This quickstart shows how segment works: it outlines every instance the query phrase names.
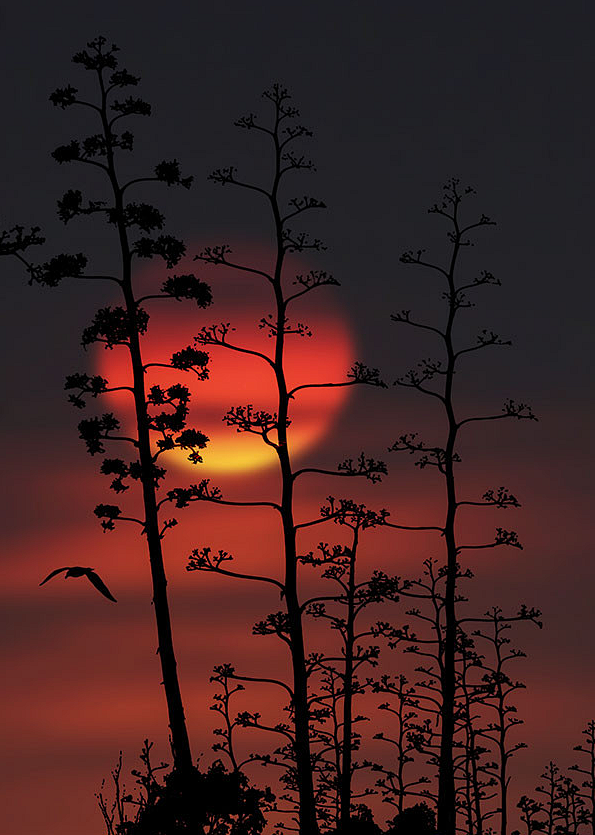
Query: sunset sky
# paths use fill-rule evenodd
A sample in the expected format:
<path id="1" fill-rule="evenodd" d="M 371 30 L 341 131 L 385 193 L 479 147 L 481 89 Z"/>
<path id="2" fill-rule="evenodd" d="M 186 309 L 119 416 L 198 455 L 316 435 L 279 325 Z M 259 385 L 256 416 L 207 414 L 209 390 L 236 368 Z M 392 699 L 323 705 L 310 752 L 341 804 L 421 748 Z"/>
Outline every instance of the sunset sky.
<path id="1" fill-rule="evenodd" d="M 566 768 L 586 722 L 595 716 L 595 562 L 592 555 L 593 459 L 593 177 L 592 36 L 595 13 L 588 3 L 500 3 L 481 8 L 475 3 L 332 2 L 203 4 L 139 2 L 87 4 L 59 1 L 8 7 L 0 15 L 3 111 L 3 226 L 38 224 L 47 238 L 42 257 L 63 251 L 86 252 L 100 270 L 114 267 L 113 230 L 83 219 L 64 228 L 55 215 L 55 201 L 69 188 L 93 189 L 98 180 L 50 160 L 54 147 L 93 130 L 83 115 L 51 107 L 47 97 L 54 87 L 89 82 L 69 57 L 100 32 L 121 47 L 121 64 L 143 79 L 138 93 L 153 104 L 153 117 L 135 125 L 134 172 L 175 156 L 196 180 L 190 192 L 156 189 L 144 197 L 164 210 L 168 231 L 185 238 L 190 259 L 206 245 L 224 243 L 262 263 L 271 257 L 270 226 L 255 197 L 206 182 L 212 168 L 233 164 L 250 179 L 267 178 L 268 160 L 261 141 L 232 127 L 238 115 L 262 109 L 261 92 L 275 80 L 287 85 L 314 137 L 307 146 L 318 171 L 296 186 L 296 194 L 314 194 L 329 205 L 309 226 L 329 249 L 294 266 L 330 270 L 342 286 L 324 288 L 299 310 L 314 335 L 298 343 L 289 361 L 295 383 L 340 378 L 355 359 L 377 368 L 389 383 L 435 347 L 397 328 L 388 314 L 403 309 L 436 314 L 437 286 L 431 277 L 399 264 L 399 253 L 410 248 L 445 255 L 444 229 L 426 210 L 440 195 L 443 182 L 455 175 L 478 191 L 469 210 L 490 215 L 498 226 L 482 231 L 468 259 L 469 270 L 488 269 L 502 280 L 502 288 L 488 288 L 471 316 L 471 334 L 486 326 L 513 340 L 513 346 L 471 359 L 457 383 L 460 410 L 498 411 L 507 397 L 529 402 L 540 420 L 470 429 L 462 448 L 461 489 L 478 492 L 504 483 L 520 498 L 522 509 L 469 515 L 469 532 L 491 531 L 497 525 L 517 530 L 525 548 L 472 554 L 474 607 L 534 605 L 543 611 L 543 631 L 524 624 L 514 636 L 528 656 L 515 671 L 528 687 L 517 698 L 527 749 L 514 762 L 512 797 L 532 791 L 549 758 Z M 147 736 L 165 760 L 169 755 L 145 549 L 135 528 L 103 534 L 92 508 L 115 500 L 77 435 L 79 415 L 67 402 L 62 383 L 66 374 L 86 370 L 116 379 L 123 373 L 118 353 L 82 352 L 80 335 L 98 307 L 115 302 L 108 289 L 63 283 L 57 290 L 28 286 L 18 263 L 3 261 L 2 341 L 5 361 L 2 427 L 4 485 L 1 604 L 3 669 L 2 831 L 8 835 L 103 835 L 94 795 L 123 750 L 128 769 Z M 207 545 L 232 552 L 241 566 L 280 574 L 280 528 L 271 511 L 202 507 L 181 511 L 165 545 L 176 649 L 194 755 L 210 763 L 216 715 L 210 711 L 212 665 L 229 661 L 250 674 L 287 668 L 287 660 L 272 638 L 252 637 L 251 624 L 280 607 L 277 591 L 185 571 L 191 549 Z M 390 510 L 392 520 L 411 525 L 442 522 L 440 482 L 386 450 L 402 431 L 443 432 L 439 415 L 425 399 L 393 387 L 307 394 L 294 415 L 296 461 L 329 468 L 361 451 L 387 461 L 389 474 L 380 485 L 313 477 L 297 491 L 300 518 L 314 518 L 329 492 Z M 251 366 L 214 355 L 211 380 L 193 388 L 192 422 L 212 437 L 212 457 L 194 472 L 181 461 L 170 469 L 168 485 L 182 485 L 208 474 L 230 499 L 276 499 L 277 471 L 219 419 L 230 406 L 249 402 L 272 409 L 267 379 Z M 184 346 L 203 325 L 230 320 L 244 339 L 267 343 L 256 322 L 270 311 L 263 288 L 193 267 L 212 284 L 215 304 L 206 312 L 181 303 L 153 310 L 145 357 Z M 417 577 L 423 558 L 440 552 L 436 539 L 374 531 L 362 543 L 362 568 Z M 52 569 L 65 565 L 94 566 L 119 601 L 115 606 L 82 579 L 38 584 Z M 155 261 L 137 273 L 143 287 L 163 278 Z M 255 690 L 238 709 L 272 701 L 270 694 Z M 386 653 L 386 666 L 399 673 L 399 655 Z M 267 747 L 247 731 L 245 749 Z M 323 538 L 317 534 L 303 539 L 305 551 Z M 268 773 L 253 769 L 254 782 L 266 784 Z"/>

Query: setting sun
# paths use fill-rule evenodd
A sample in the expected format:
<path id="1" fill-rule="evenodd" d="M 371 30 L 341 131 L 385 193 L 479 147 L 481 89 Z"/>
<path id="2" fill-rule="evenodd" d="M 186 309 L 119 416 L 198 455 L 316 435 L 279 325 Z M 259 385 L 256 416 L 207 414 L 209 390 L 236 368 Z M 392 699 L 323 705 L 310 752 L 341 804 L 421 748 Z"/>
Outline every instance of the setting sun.
<path id="1" fill-rule="evenodd" d="M 188 425 L 201 430 L 209 437 L 209 444 L 202 454 L 201 473 L 238 473 L 270 467 L 276 463 L 275 451 L 258 436 L 244 432 L 240 433 L 224 423 L 224 416 L 231 407 L 251 405 L 256 409 L 275 413 L 277 392 L 273 370 L 261 358 L 228 350 L 217 345 L 205 348 L 209 354 L 209 379 L 201 382 L 192 374 L 159 367 L 148 368 L 145 388 L 155 384 L 166 386 L 179 381 L 190 387 L 191 399 Z M 204 325 L 224 321 L 232 325 L 229 342 L 270 355 L 275 343 L 258 324 L 268 310 L 266 296 L 257 292 L 252 305 L 238 304 L 233 289 L 214 282 L 215 305 L 206 310 L 169 302 L 170 317 L 166 314 L 164 302 L 147 302 L 147 310 L 152 313 L 156 305 L 162 305 L 149 322 L 149 328 L 142 342 L 143 358 L 146 364 L 167 362 L 173 353 L 193 343 L 193 338 Z M 312 310 L 296 310 L 297 318 L 305 320 L 313 336 L 290 334 L 286 337 L 285 360 L 287 384 L 289 389 L 305 384 L 339 383 L 345 380 L 354 360 L 353 341 L 344 318 L 327 304 Z M 319 441 L 330 428 L 349 394 L 349 388 L 314 388 L 297 391 L 290 408 L 290 453 L 298 457 Z M 97 370 L 114 387 L 129 384 L 128 350 L 118 346 L 112 350 L 101 350 L 97 356 Z M 126 415 L 127 392 L 110 395 L 119 414 Z M 168 455 L 170 463 L 194 468 L 182 450 Z"/>

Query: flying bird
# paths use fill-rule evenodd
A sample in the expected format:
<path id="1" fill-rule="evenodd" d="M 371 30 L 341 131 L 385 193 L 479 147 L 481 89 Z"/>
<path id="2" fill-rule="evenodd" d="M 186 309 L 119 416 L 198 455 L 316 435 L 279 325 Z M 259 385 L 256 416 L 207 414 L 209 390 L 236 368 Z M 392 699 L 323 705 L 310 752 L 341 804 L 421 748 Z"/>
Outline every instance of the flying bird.
<path id="1" fill-rule="evenodd" d="M 108 599 L 114 602 L 118 602 L 112 594 L 97 573 L 92 568 L 75 566 L 73 567 L 66 567 L 55 569 L 38 585 L 42 585 L 61 572 L 65 572 L 65 578 L 76 578 L 85 576 L 100 593 Z"/>

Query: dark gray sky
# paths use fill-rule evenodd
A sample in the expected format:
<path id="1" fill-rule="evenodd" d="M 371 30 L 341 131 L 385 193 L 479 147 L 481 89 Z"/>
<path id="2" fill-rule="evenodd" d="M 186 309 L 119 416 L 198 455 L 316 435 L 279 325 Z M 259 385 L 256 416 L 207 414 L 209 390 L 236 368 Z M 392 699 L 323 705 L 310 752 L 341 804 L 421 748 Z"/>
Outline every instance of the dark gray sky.
<path id="1" fill-rule="evenodd" d="M 260 93 L 273 79 L 286 83 L 316 136 L 312 151 L 319 168 L 312 190 L 326 200 L 330 208 L 317 227 L 330 246 L 325 260 L 345 286 L 343 298 L 356 305 L 369 356 L 380 363 L 383 355 L 373 341 L 393 339 L 391 329 L 374 327 L 380 304 L 400 304 L 405 294 L 417 295 L 395 258 L 403 249 L 438 242 L 438 229 L 423 215 L 448 177 L 457 176 L 478 190 L 477 207 L 499 221 L 497 232 L 486 235 L 480 259 L 505 281 L 505 291 L 492 295 L 495 319 L 514 335 L 518 346 L 514 366 L 521 379 L 551 390 L 554 398 L 583 399 L 588 380 L 592 250 L 593 116 L 591 105 L 593 10 L 589 3 L 553 3 L 476 4 L 406 3 L 179 3 L 74 4 L 64 3 L 5 8 L 2 21 L 4 217 L 43 225 L 53 250 L 74 245 L 54 216 L 55 199 L 68 187 L 80 183 L 80 174 L 59 168 L 48 156 L 54 146 L 76 134 L 72 121 L 83 116 L 54 109 L 46 99 L 54 86 L 81 78 L 68 59 L 93 33 L 104 33 L 121 46 L 123 63 L 143 78 L 142 92 L 154 105 L 155 117 L 137 130 L 138 165 L 175 154 L 197 178 L 189 195 L 167 195 L 166 208 L 171 229 L 201 241 L 239 227 L 247 238 L 262 231 L 261 217 L 203 179 L 214 166 L 231 162 L 254 172 L 256 145 L 247 145 L 231 121 L 258 104 Z M 3 337 L 11 353 L 13 325 L 21 331 L 23 315 L 36 322 L 46 303 L 55 317 L 64 306 L 22 289 L 13 269 L 6 264 L 4 285 L 11 296 Z M 77 247 L 92 252 L 97 234 L 92 225 L 79 224 Z M 62 350 L 63 329 L 48 328 Z"/>
<path id="2" fill-rule="evenodd" d="M 568 669 L 568 685 L 557 683 L 560 699 L 579 717 L 558 733 L 568 750 L 577 742 L 588 693 L 573 703 L 574 681 L 593 654 L 592 563 L 589 525 L 592 512 L 593 336 L 593 221 L 595 118 L 592 102 L 595 7 L 588 2 L 338 2 L 166 2 L 57 3 L 14 4 L 0 12 L 0 74 L 4 127 L 1 136 L 4 188 L 0 212 L 4 223 L 39 224 L 49 240 L 45 252 L 84 251 L 103 267 L 111 264 L 107 238 L 92 222 L 63 227 L 55 216 L 55 201 L 68 187 L 96 187 L 94 178 L 57 165 L 49 156 L 57 145 L 90 131 L 82 113 L 53 109 L 47 97 L 55 87 L 89 81 L 69 57 L 99 33 L 121 46 L 121 64 L 143 78 L 139 93 L 153 104 L 154 118 L 138 123 L 134 172 L 175 156 L 196 179 L 192 191 L 150 196 L 167 214 L 168 230 L 199 246 L 213 242 L 267 240 L 266 220 L 248 199 L 205 181 L 212 168 L 233 163 L 252 176 L 267 176 L 258 140 L 233 128 L 233 119 L 261 106 L 260 93 L 275 80 L 286 84 L 315 136 L 310 148 L 319 170 L 305 190 L 327 201 L 328 211 L 316 217 L 315 230 L 329 245 L 320 262 L 342 282 L 341 302 L 356 334 L 361 357 L 391 379 L 427 350 L 396 331 L 386 314 L 400 308 L 424 309 L 433 293 L 427 277 L 398 264 L 399 253 L 411 247 L 444 254 L 442 228 L 425 211 L 440 195 L 442 183 L 453 175 L 476 188 L 475 207 L 497 220 L 471 253 L 469 266 L 491 269 L 504 285 L 483 299 L 472 328 L 491 326 L 514 339 L 514 349 L 470 365 L 464 397 L 497 407 L 508 395 L 532 402 L 541 422 L 529 431 L 477 439 L 475 473 L 499 459 L 496 471 L 512 469 L 510 485 L 524 492 L 527 548 L 517 573 L 518 596 L 544 608 L 550 632 L 529 638 L 535 705 L 545 690 L 551 658 Z M 27 287 L 17 264 L 2 263 L 1 339 L 5 364 L 1 418 L 7 485 L 3 527 L 10 545 L 5 562 L 12 572 L 21 540 L 41 525 L 66 526 L 71 486 L 65 486 L 66 460 L 82 470 L 93 467 L 77 444 L 74 418 L 61 392 L 64 375 L 82 366 L 79 335 L 103 297 L 95 288 L 47 290 Z M 5 632 L 8 656 L 18 647 L 18 673 L 42 691 L 48 675 L 42 664 L 29 676 L 23 656 L 35 652 L 49 611 L 11 587 L 5 593 L 13 598 Z M 371 417 L 369 401 L 354 400 L 355 417 L 368 417 L 380 450 L 415 419 L 418 403 L 391 392 L 386 405 Z M 532 774 L 546 756 L 546 730 L 538 723 L 529 729 L 537 745 Z M 36 830 L 15 812 L 11 835 L 32 835 Z M 505 595 L 510 582 L 495 571 L 486 580 Z M 88 520 L 93 495 L 85 495 L 76 519 Z M 410 488 L 399 481 L 398 495 L 422 490 L 416 475 Z M 52 765 L 49 753 L 40 766 L 41 781 Z M 346 416 L 337 435 L 355 433 Z M 26 782 L 27 761 L 19 773 Z M 397 466 L 396 479 L 408 471 Z"/>

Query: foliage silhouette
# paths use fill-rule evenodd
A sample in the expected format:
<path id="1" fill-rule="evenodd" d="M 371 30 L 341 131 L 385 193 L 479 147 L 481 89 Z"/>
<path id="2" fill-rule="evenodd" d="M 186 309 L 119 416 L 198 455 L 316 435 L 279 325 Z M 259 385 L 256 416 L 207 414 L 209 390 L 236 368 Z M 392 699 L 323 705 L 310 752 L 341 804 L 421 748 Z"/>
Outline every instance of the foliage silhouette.
<path id="1" fill-rule="evenodd" d="M 39 234 L 41 228 L 37 227 L 31 227 L 27 232 L 24 227 L 20 225 L 16 225 L 9 229 L 2 230 L 0 233 L 0 256 L 9 257 L 16 257 L 28 270 L 30 265 L 28 261 L 23 254 L 32 246 L 38 246 L 45 243 L 45 238 Z"/>
<path id="2" fill-rule="evenodd" d="M 427 797 L 428 788 L 424 788 L 430 782 L 427 776 L 417 776 L 409 773 L 420 747 L 420 739 L 426 736 L 426 728 L 420 724 L 420 701 L 415 687 L 410 685 L 407 679 L 403 674 L 393 677 L 386 673 L 372 683 L 373 693 L 385 694 L 391 698 L 377 707 L 394 718 L 395 730 L 384 730 L 377 733 L 374 737 L 387 743 L 393 751 L 392 764 L 374 763 L 371 770 L 383 774 L 375 781 L 384 801 L 402 813 L 405 809 L 406 799 L 411 798 Z M 380 624 L 379 633 L 385 632 L 388 624 Z"/>
<path id="3" fill-rule="evenodd" d="M 337 835 L 382 835 L 382 830 L 374 821 L 371 810 L 365 804 L 356 804 L 353 809 L 354 813 L 346 824 L 341 824 L 336 831 Z"/>
<path id="4" fill-rule="evenodd" d="M 264 812 L 275 800 L 269 789 L 261 791 L 250 786 L 245 775 L 238 771 L 228 773 L 220 761 L 216 761 L 204 772 L 197 768 L 184 772 L 175 769 L 168 772 L 165 762 L 155 767 L 151 761 L 151 744 L 146 739 L 140 756 L 143 770 L 136 769 L 131 771 L 139 788 L 135 794 L 126 791 L 122 781 L 122 754 L 112 774 L 115 798 L 110 802 L 103 793 L 103 787 L 97 796 L 108 835 L 180 835 L 184 833 L 222 835 L 260 835 L 265 825 Z"/>
<path id="5" fill-rule="evenodd" d="M 555 763 L 550 761 L 541 777 L 543 782 L 537 786 L 535 791 L 544 798 L 542 801 L 523 795 L 517 805 L 521 812 L 521 819 L 526 828 L 527 835 L 536 832 L 543 832 L 549 835 L 581 835 L 585 827 L 592 826 L 592 817 L 579 788 L 569 776 L 563 774 Z"/>
<path id="6" fill-rule="evenodd" d="M 387 835 L 436 835 L 435 820 L 434 812 L 424 803 L 419 803 L 400 812 L 389 824 Z"/>
<path id="7" fill-rule="evenodd" d="M 147 543 L 158 637 L 158 650 L 167 705 L 175 770 L 185 771 L 193 768 L 174 651 L 162 548 L 164 533 L 178 522 L 174 519 L 161 519 L 156 491 L 167 473 L 160 460 L 163 453 L 178 448 L 189 452 L 189 460 L 197 464 L 208 439 L 203 433 L 186 427 L 190 394 L 186 386 L 175 384 L 165 388 L 155 384 L 146 391 L 145 374 L 154 363 L 143 363 L 141 341 L 148 328 L 149 315 L 143 305 L 153 300 L 191 300 L 201 309 L 211 304 L 210 287 L 193 275 L 169 275 L 158 292 L 138 297 L 135 290 L 135 259 L 159 257 L 172 270 L 186 251 L 182 241 L 161 232 L 165 220 L 158 209 L 144 202 L 126 202 L 137 184 L 153 182 L 189 188 L 192 178 L 182 176 L 178 160 L 158 162 L 151 175 L 122 180 L 120 155 L 133 151 L 134 137 L 130 130 L 120 130 L 126 119 L 150 115 L 151 107 L 142 99 L 125 93 L 139 83 L 139 78 L 118 67 L 118 48 L 100 36 L 87 44 L 87 48 L 75 54 L 72 61 L 95 77 L 96 100 L 90 100 L 71 85 L 57 89 L 50 97 L 51 102 L 62 110 L 73 107 L 83 110 L 98 121 L 98 132 L 58 147 L 51 156 L 60 164 L 75 163 L 98 171 L 107 182 L 109 199 L 86 199 L 80 190 L 69 189 L 58 202 L 58 216 L 66 224 L 76 218 L 98 215 L 115 228 L 120 268 L 116 274 L 96 274 L 87 270 L 88 260 L 84 254 L 59 254 L 39 266 L 29 262 L 21 254 L 25 244 L 38 243 L 36 228 L 27 236 L 18 228 L 3 246 L 13 249 L 28 270 L 30 281 L 53 288 L 65 279 L 100 282 L 117 287 L 122 303 L 103 306 L 82 334 L 83 348 L 97 344 L 109 349 L 120 346 L 129 353 L 130 385 L 111 387 L 105 378 L 81 372 L 67 376 L 65 386 L 74 407 L 84 409 L 88 401 L 116 391 L 133 398 L 135 417 L 134 430 L 128 434 L 122 431 L 120 420 L 111 412 L 81 420 L 77 428 L 91 455 L 103 455 L 112 442 L 129 449 L 133 458 L 104 458 L 100 472 L 113 478 L 110 486 L 118 495 L 130 489 L 130 481 L 140 483 L 145 517 L 125 516 L 118 505 L 98 504 L 94 512 L 107 532 L 123 521 L 137 524 Z M 161 365 L 206 379 L 208 355 L 189 345 Z M 131 237 L 137 229 L 141 235 L 135 240 Z"/>
<path id="8" fill-rule="evenodd" d="M 595 720 L 591 719 L 587 724 L 582 733 L 586 739 L 573 749 L 586 757 L 586 764 L 583 758 L 581 764 L 571 766 L 569 770 L 583 776 L 581 787 L 584 791 L 580 795 L 581 799 L 588 804 L 588 811 L 591 827 L 592 835 L 595 835 Z"/>
<path id="9" fill-rule="evenodd" d="M 289 389 L 286 379 L 285 350 L 287 338 L 306 338 L 311 332 L 307 326 L 288 317 L 297 300 L 323 287 L 337 285 L 337 280 L 321 269 L 294 277 L 292 285 L 288 285 L 286 255 L 318 252 L 324 248 L 320 240 L 302 231 L 295 231 L 289 224 L 309 212 L 326 207 L 322 201 L 308 196 L 285 199 L 282 194 L 287 175 L 311 171 L 314 164 L 297 148 L 302 140 L 311 136 L 311 131 L 296 121 L 299 113 L 290 103 L 289 93 L 277 83 L 262 95 L 272 111 L 271 122 L 261 122 L 253 112 L 235 122 L 239 128 L 262 135 L 270 144 L 273 167 L 272 181 L 267 187 L 241 179 L 234 167 L 217 169 L 210 177 L 215 183 L 249 190 L 262 199 L 270 211 L 273 225 L 274 268 L 269 272 L 258 265 L 238 263 L 227 245 L 206 247 L 198 257 L 202 262 L 246 274 L 268 285 L 271 292 L 274 312 L 261 318 L 259 324 L 270 336 L 273 347 L 270 354 L 235 344 L 231 336 L 231 325 L 224 323 L 203 328 L 195 340 L 199 348 L 215 348 L 253 355 L 266 364 L 274 378 L 279 405 L 275 413 L 255 409 L 253 405 L 232 406 L 224 420 L 239 431 L 258 435 L 276 453 L 282 483 L 280 500 L 276 502 L 227 502 L 207 484 L 196 485 L 192 493 L 172 494 L 172 501 L 206 501 L 247 506 L 269 506 L 279 514 L 283 535 L 283 579 L 242 574 L 223 568 L 230 555 L 221 553 L 216 559 L 209 549 L 195 549 L 188 569 L 213 571 L 230 576 L 273 584 L 280 590 L 286 611 L 271 614 L 254 628 L 256 634 L 275 635 L 285 642 L 290 654 L 292 671 L 290 694 L 291 728 L 277 729 L 290 747 L 295 764 L 295 786 L 298 797 L 300 835 L 314 835 L 318 832 L 310 744 L 310 712 L 308 690 L 308 674 L 303 627 L 304 611 L 298 596 L 298 562 L 297 531 L 311 522 L 297 524 L 294 519 L 294 489 L 297 480 L 312 473 L 346 477 L 363 477 L 375 482 L 386 470 L 385 465 L 362 454 L 356 459 L 347 459 L 335 471 L 312 467 L 294 468 L 291 458 L 291 437 L 288 431 L 292 403 L 301 391 L 310 388 L 362 385 L 383 386 L 377 371 L 356 362 L 346 380 L 324 383 L 304 383 Z M 255 723 L 268 730 L 268 726 Z"/>
<path id="10" fill-rule="evenodd" d="M 444 264 L 427 259 L 424 250 L 406 251 L 400 259 L 403 264 L 422 269 L 440 280 L 444 287 L 441 297 L 447 305 L 443 325 L 413 318 L 410 310 L 402 310 L 392 316 L 393 322 L 432 334 L 439 342 L 444 358 L 424 360 L 396 380 L 396 385 L 416 391 L 439 403 L 448 427 L 444 443 L 426 442 L 413 433 L 401 434 L 390 450 L 411 454 L 417 467 L 434 469 L 443 479 L 446 510 L 444 523 L 441 529 L 446 555 L 445 566 L 429 581 L 442 580 L 444 586 L 433 606 L 438 615 L 434 621 L 435 635 L 433 639 L 438 667 L 438 691 L 440 722 L 440 740 L 437 754 L 438 774 L 438 831 L 443 835 L 456 835 L 455 745 L 457 668 L 456 661 L 459 624 L 457 609 L 459 603 L 458 588 L 461 579 L 469 574 L 459 566 L 464 551 L 509 547 L 522 548 L 515 532 L 498 527 L 492 540 L 485 542 L 462 542 L 457 526 L 457 514 L 462 507 L 490 507 L 501 509 L 520 506 L 516 497 L 504 487 L 486 490 L 480 499 L 460 500 L 457 494 L 456 466 L 462 460 L 457 448 L 461 430 L 475 423 L 505 419 L 536 420 L 528 404 L 508 399 L 500 413 L 458 416 L 454 382 L 462 360 L 470 354 L 495 346 L 503 346 L 511 344 L 492 330 L 481 329 L 475 343 L 459 345 L 455 326 L 461 312 L 473 306 L 470 296 L 483 287 L 500 285 L 500 281 L 484 269 L 474 279 L 460 278 L 460 256 L 472 243 L 472 238 L 477 231 L 495 225 L 484 213 L 472 220 L 462 220 L 461 204 L 474 192 L 471 188 L 461 189 L 458 180 L 453 179 L 444 186 L 442 199 L 430 208 L 429 212 L 446 222 L 450 252 Z M 399 640 L 407 640 L 407 634 L 402 632 Z"/>
<path id="11" fill-rule="evenodd" d="M 359 749 L 360 736 L 354 727 L 367 718 L 355 713 L 354 700 L 371 687 L 371 680 L 362 681 L 359 672 L 363 667 L 376 666 L 380 648 L 376 645 L 364 646 L 360 642 L 377 636 L 377 630 L 359 624 L 369 605 L 398 600 L 398 579 L 389 577 L 383 572 L 375 570 L 369 579 L 361 581 L 357 571 L 357 559 L 360 540 L 365 531 L 387 524 L 388 513 L 373 511 L 349 499 L 337 500 L 331 496 L 321 510 L 321 516 L 333 518 L 335 523 L 350 532 L 348 544 L 331 546 L 323 542 L 318 545 L 318 556 L 311 553 L 300 558 L 301 563 L 322 567 L 322 575 L 337 591 L 310 598 L 303 605 L 307 614 L 316 619 L 323 619 L 338 637 L 338 648 L 333 652 L 313 652 L 308 659 L 309 676 L 319 676 L 318 696 L 311 699 L 312 705 L 318 707 L 317 722 L 313 722 L 312 739 L 322 747 L 321 756 L 328 757 L 327 768 L 321 770 L 320 778 L 327 783 L 329 792 L 334 798 L 335 816 L 338 829 L 347 831 L 352 824 L 353 799 L 352 780 L 355 772 L 370 767 L 370 763 L 354 761 L 353 754 Z M 371 788 L 366 788 L 357 798 L 373 793 Z"/>
<path id="12" fill-rule="evenodd" d="M 495 763 L 491 763 L 484 768 L 485 773 L 497 781 L 499 796 L 500 828 L 501 835 L 508 835 L 508 792 L 510 780 L 510 761 L 517 751 L 527 747 L 524 742 L 511 742 L 510 733 L 524 722 L 517 716 L 517 709 L 511 701 L 512 695 L 525 686 L 522 682 L 512 679 L 508 673 L 510 663 L 525 657 L 525 653 L 511 646 L 511 642 L 507 634 L 515 622 L 531 620 L 541 627 L 538 611 L 522 610 L 516 617 L 505 617 L 499 607 L 493 607 L 485 616 L 485 624 L 473 631 L 474 638 L 487 642 L 491 652 L 491 662 L 482 657 L 481 668 L 484 691 L 481 695 L 481 704 L 492 711 L 493 717 L 479 733 L 480 737 L 496 752 Z"/>
<path id="13" fill-rule="evenodd" d="M 510 639 L 505 635 L 514 623 L 531 622 L 541 626 L 539 611 L 522 606 L 516 615 L 505 616 L 497 606 L 481 617 L 464 614 L 460 606 L 468 601 L 461 593 L 460 581 L 473 579 L 470 570 L 463 572 L 459 569 L 457 643 L 455 649 L 455 706 L 453 744 L 453 765 L 456 809 L 464 816 L 468 833 L 479 835 L 492 831 L 485 823 L 496 814 L 500 814 L 500 832 L 507 832 L 507 804 L 510 759 L 526 745 L 510 740 L 510 733 L 521 724 L 510 696 L 524 686 L 507 673 L 509 662 L 525 657 L 521 651 L 509 648 Z M 376 765 L 375 769 L 385 775 L 377 782 L 385 801 L 402 810 L 407 796 L 431 798 L 437 805 L 438 798 L 434 783 L 425 776 L 406 776 L 417 755 L 421 755 L 433 771 L 439 768 L 439 743 L 441 650 L 443 641 L 442 615 L 445 598 L 445 567 L 438 568 L 434 560 L 426 560 L 423 578 L 403 584 L 399 592 L 404 599 L 411 598 L 416 604 L 406 613 L 413 622 L 418 622 L 422 631 L 415 632 L 411 622 L 393 628 L 385 623 L 379 624 L 379 632 L 388 635 L 390 647 L 405 646 L 405 651 L 420 661 L 415 671 L 421 676 L 414 686 L 406 687 L 406 680 L 392 681 L 387 675 L 374 684 L 376 692 L 387 694 L 391 700 L 379 707 L 390 712 L 396 719 L 396 731 L 376 735 L 392 744 L 396 755 L 395 766 Z M 482 641 L 488 646 L 487 654 L 480 653 L 478 646 Z M 500 801 L 496 809 L 488 803 L 496 798 Z"/>

